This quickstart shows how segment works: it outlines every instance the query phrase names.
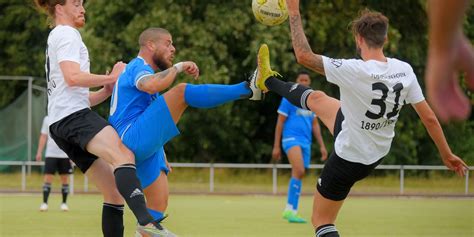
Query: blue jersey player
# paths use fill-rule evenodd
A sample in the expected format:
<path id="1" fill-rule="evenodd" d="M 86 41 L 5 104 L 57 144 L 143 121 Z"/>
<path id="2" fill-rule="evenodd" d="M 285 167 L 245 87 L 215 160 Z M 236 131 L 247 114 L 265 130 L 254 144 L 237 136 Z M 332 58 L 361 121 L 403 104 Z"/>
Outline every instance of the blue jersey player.
<path id="1" fill-rule="evenodd" d="M 297 214 L 298 206 L 302 183 L 302 179 L 305 174 L 305 169 L 309 167 L 310 163 L 311 151 L 312 133 L 316 138 L 320 148 L 321 160 L 326 160 L 327 156 L 327 151 L 322 138 L 319 124 L 315 114 L 311 111 L 299 108 L 290 103 L 287 99 L 283 98 L 278 109 L 278 117 L 275 132 L 274 144 L 272 156 L 275 160 L 280 160 L 282 147 L 287 156 L 292 168 L 291 178 L 288 187 L 287 200 L 287 204 L 282 217 L 292 223 L 307 223 L 304 219 Z M 296 81 L 299 85 L 310 86 L 311 80 L 308 73 L 303 71 L 298 74 Z"/>
<path id="2" fill-rule="evenodd" d="M 137 166 L 137 175 L 143 187 L 149 211 L 155 219 L 163 218 L 163 213 L 167 207 L 168 193 L 168 187 L 167 174 L 169 170 L 163 146 L 171 139 L 180 133 L 176 125 L 187 106 L 198 108 L 212 108 L 227 102 L 245 98 L 258 101 L 261 97 L 261 90 L 257 89 L 253 81 L 230 85 L 205 84 L 195 85 L 180 83 L 161 95 L 158 93 L 170 87 L 179 73 L 183 72 L 197 79 L 199 75 L 199 70 L 195 63 L 190 61 L 180 62 L 173 65 L 175 50 L 171 35 L 167 30 L 160 28 L 149 28 L 142 32 L 139 38 L 140 50 L 138 56 L 129 63 L 115 85 L 112 97 L 109 121 L 117 131 L 125 145 L 134 152 Z"/>

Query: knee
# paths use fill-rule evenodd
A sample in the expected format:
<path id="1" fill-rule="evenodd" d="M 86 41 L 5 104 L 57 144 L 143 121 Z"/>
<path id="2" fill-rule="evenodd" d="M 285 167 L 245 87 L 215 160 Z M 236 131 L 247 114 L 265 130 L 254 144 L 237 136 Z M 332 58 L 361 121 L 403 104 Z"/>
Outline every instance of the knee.
<path id="1" fill-rule="evenodd" d="M 174 87 L 173 88 L 173 93 L 175 93 L 180 97 L 184 98 L 185 91 L 187 84 L 185 83 L 180 83 Z"/>
<path id="2" fill-rule="evenodd" d="M 312 101 L 317 102 L 317 101 L 322 99 L 323 98 L 327 97 L 327 94 L 324 92 L 319 90 L 315 90 L 317 91 L 313 91 L 310 95 L 309 94 L 308 101 Z"/>
<path id="3" fill-rule="evenodd" d="M 122 143 L 120 143 L 118 147 L 118 151 L 120 152 L 116 155 L 117 158 L 115 163 L 114 166 L 115 167 L 119 165 L 125 164 L 129 163 L 128 164 L 132 163 L 133 165 L 135 162 L 135 157 L 133 152 L 127 147 Z"/>
<path id="4" fill-rule="evenodd" d="M 294 178 L 296 178 L 300 180 L 304 177 L 305 173 L 305 169 L 303 168 L 294 168 L 293 170 L 293 174 Z"/>

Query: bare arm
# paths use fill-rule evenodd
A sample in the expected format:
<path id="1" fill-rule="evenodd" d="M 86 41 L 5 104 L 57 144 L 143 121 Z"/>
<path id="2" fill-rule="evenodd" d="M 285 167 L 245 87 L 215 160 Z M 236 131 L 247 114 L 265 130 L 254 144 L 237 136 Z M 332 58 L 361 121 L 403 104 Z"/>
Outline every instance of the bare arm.
<path id="1" fill-rule="evenodd" d="M 115 82 L 120 74 L 124 69 L 126 64 L 119 62 L 115 64 L 113 69 L 110 75 L 100 75 L 84 72 L 80 70 L 80 64 L 76 62 L 70 61 L 61 61 L 60 66 L 61 70 L 64 76 L 65 81 L 68 86 L 88 87 L 88 88 L 101 86 Z"/>
<path id="2" fill-rule="evenodd" d="M 277 120 L 274 136 L 274 144 L 272 154 L 272 158 L 275 160 L 280 160 L 281 158 L 281 144 L 282 132 L 284 124 L 287 118 L 286 116 L 279 114 Z"/>
<path id="3" fill-rule="evenodd" d="M 313 130 L 313 134 L 317 141 L 320 149 L 321 155 L 321 160 L 324 161 L 327 159 L 327 152 L 322 135 L 321 134 L 321 129 L 319 123 L 318 118 L 314 118 L 313 123 L 313 127 L 312 125 Z"/>
<path id="4" fill-rule="evenodd" d="M 45 147 L 48 136 L 49 135 L 45 134 L 41 133 L 39 138 L 37 151 L 36 156 L 36 161 L 41 161 L 43 152 Z"/>
<path id="5" fill-rule="evenodd" d="M 313 52 L 304 33 L 302 25 L 301 16 L 299 10 L 299 0 L 287 0 L 287 4 L 289 15 L 290 26 L 292 38 L 292 43 L 296 57 L 298 63 L 320 74 L 325 75 L 324 67 L 323 62 L 322 56 L 314 53 Z"/>
<path id="6" fill-rule="evenodd" d="M 440 124 L 434 113 L 426 101 L 423 101 L 412 105 L 415 110 L 416 111 L 429 134 L 436 146 L 441 156 L 443 162 L 449 169 L 453 170 L 461 176 L 465 175 L 466 170 L 467 166 L 460 158 L 453 154 L 447 142 Z"/>
<path id="7" fill-rule="evenodd" d="M 103 88 L 97 91 L 90 92 L 89 95 L 90 106 L 92 107 L 101 103 L 111 96 L 112 90 L 113 89 L 110 89 L 106 86 L 103 87 Z"/>

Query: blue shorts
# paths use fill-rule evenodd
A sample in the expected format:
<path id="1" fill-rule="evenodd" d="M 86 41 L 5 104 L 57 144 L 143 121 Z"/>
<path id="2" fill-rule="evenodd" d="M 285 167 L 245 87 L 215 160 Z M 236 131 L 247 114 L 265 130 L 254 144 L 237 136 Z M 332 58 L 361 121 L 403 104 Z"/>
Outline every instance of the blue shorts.
<path id="1" fill-rule="evenodd" d="M 163 148 L 164 145 L 175 136 L 179 135 L 179 131 L 173 120 L 163 96 L 160 96 L 155 99 L 141 115 L 127 128 L 122 136 L 123 143 L 134 153 L 137 166 L 137 172 L 143 187 L 150 185 L 159 175 L 163 167 L 167 167 L 164 161 L 165 156 Z M 140 177 L 146 177 L 146 179 L 141 179 Z"/>
<path id="2" fill-rule="evenodd" d="M 285 153 L 288 155 L 288 153 L 289 149 L 295 146 L 299 146 L 301 149 L 305 168 L 309 168 L 311 156 L 311 144 L 306 141 L 301 139 L 302 138 L 294 137 L 284 137 L 286 138 L 282 138 L 282 147 Z"/>
<path id="3" fill-rule="evenodd" d="M 137 176 L 141 184 L 143 189 L 147 188 L 150 185 L 157 179 L 162 171 L 167 175 L 169 171 L 168 167 L 166 165 L 166 160 L 165 162 L 166 155 L 163 148 L 161 148 L 160 151 L 156 152 L 153 156 L 149 158 L 139 162 L 138 161 L 136 165 L 137 171 Z"/>

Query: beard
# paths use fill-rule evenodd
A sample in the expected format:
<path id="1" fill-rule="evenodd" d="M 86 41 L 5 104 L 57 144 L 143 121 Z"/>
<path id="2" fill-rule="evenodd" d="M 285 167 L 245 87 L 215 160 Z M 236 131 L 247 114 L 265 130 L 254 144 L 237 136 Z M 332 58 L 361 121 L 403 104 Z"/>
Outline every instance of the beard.
<path id="1" fill-rule="evenodd" d="M 161 70 L 165 70 L 171 67 L 172 65 L 172 63 L 162 57 L 157 55 L 158 54 L 154 54 L 152 58 L 154 64 Z"/>

